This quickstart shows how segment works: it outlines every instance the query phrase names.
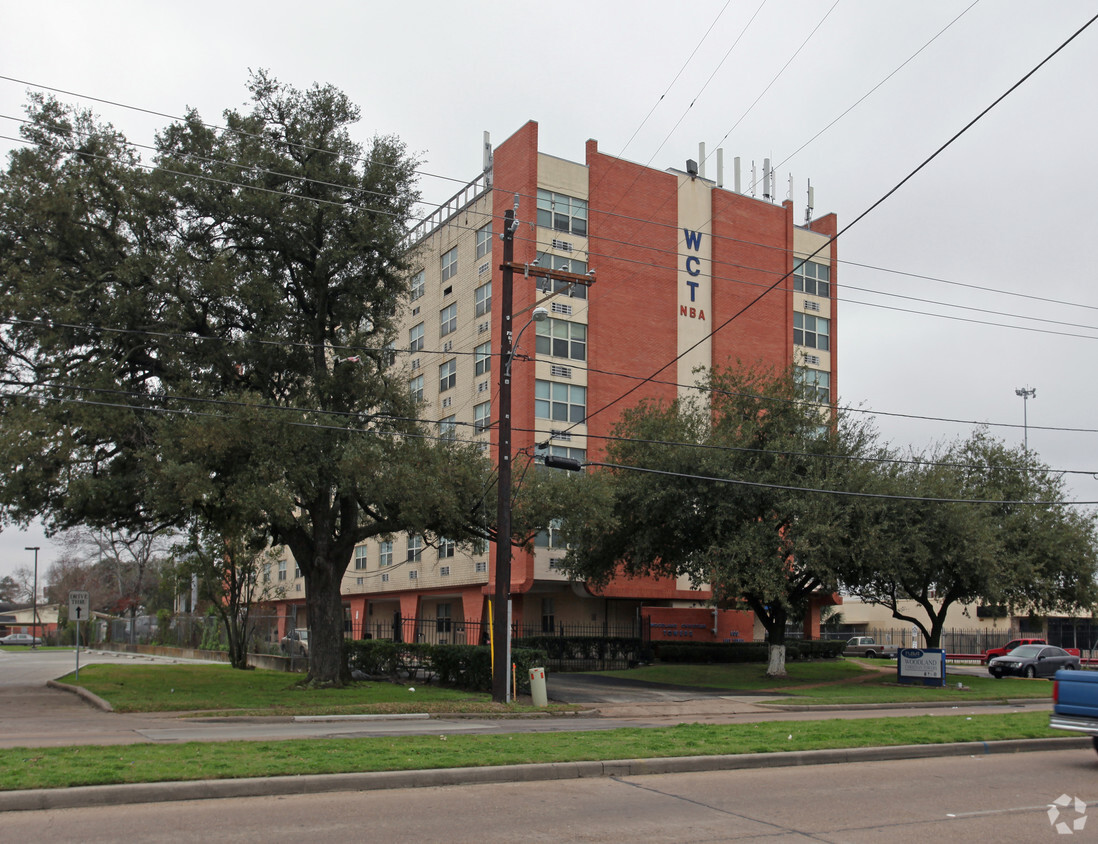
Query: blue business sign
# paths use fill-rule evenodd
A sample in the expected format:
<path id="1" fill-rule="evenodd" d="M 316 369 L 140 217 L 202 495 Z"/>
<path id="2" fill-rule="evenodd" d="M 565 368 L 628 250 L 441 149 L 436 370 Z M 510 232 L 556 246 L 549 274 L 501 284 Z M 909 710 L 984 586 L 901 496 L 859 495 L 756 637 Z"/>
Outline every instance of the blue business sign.
<path id="1" fill-rule="evenodd" d="M 936 649 L 902 648 L 897 655 L 897 679 L 900 684 L 920 684 L 928 686 L 945 686 L 945 649 Z"/>

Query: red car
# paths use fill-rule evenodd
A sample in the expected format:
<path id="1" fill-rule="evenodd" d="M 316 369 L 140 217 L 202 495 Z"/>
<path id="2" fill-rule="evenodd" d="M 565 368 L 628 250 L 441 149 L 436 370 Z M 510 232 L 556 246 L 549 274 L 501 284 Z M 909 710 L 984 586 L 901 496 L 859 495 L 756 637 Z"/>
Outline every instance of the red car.
<path id="1" fill-rule="evenodd" d="M 983 659 L 984 663 L 989 663 L 991 659 L 1008 654 L 1011 651 L 1019 646 L 1032 644 L 1041 645 L 1047 644 L 1046 640 L 1042 638 L 1021 638 L 1010 641 L 1000 648 L 992 648 L 985 651 Z"/>

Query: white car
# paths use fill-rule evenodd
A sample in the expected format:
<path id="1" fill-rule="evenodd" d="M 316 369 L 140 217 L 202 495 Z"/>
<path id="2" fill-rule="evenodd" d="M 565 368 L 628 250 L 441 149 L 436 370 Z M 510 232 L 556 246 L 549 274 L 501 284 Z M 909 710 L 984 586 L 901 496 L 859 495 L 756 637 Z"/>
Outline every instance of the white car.
<path id="1" fill-rule="evenodd" d="M 13 633 L 0 638 L 0 645 L 41 645 L 42 641 L 39 637 L 34 637 L 30 634 L 22 633 Z"/>

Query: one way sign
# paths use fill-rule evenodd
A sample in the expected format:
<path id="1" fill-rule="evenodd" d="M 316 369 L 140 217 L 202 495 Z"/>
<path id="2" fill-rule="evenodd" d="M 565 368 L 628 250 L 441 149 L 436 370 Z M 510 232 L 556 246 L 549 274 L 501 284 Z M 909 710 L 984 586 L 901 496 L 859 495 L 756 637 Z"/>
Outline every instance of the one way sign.
<path id="1" fill-rule="evenodd" d="M 85 591 L 70 591 L 68 596 L 69 600 L 69 619 L 72 621 L 84 621 L 89 618 L 90 604 L 89 592 Z"/>

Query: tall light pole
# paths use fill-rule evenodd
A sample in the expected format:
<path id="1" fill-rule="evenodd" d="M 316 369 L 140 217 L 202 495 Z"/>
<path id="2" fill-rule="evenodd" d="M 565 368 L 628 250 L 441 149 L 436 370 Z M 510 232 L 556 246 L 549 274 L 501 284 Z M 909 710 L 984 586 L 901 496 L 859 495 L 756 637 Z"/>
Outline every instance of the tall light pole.
<path id="1" fill-rule="evenodd" d="M 34 573 L 32 603 L 32 644 L 31 642 L 32 649 L 36 648 L 36 633 L 38 624 L 37 601 L 37 595 L 38 589 L 37 582 L 38 552 L 41 546 L 28 546 L 24 549 L 34 551 Z"/>
<path id="2" fill-rule="evenodd" d="M 1024 450 L 1028 462 L 1028 399 L 1036 396 L 1036 388 L 1020 388 L 1015 390 L 1016 395 L 1023 398 L 1024 412 Z"/>

